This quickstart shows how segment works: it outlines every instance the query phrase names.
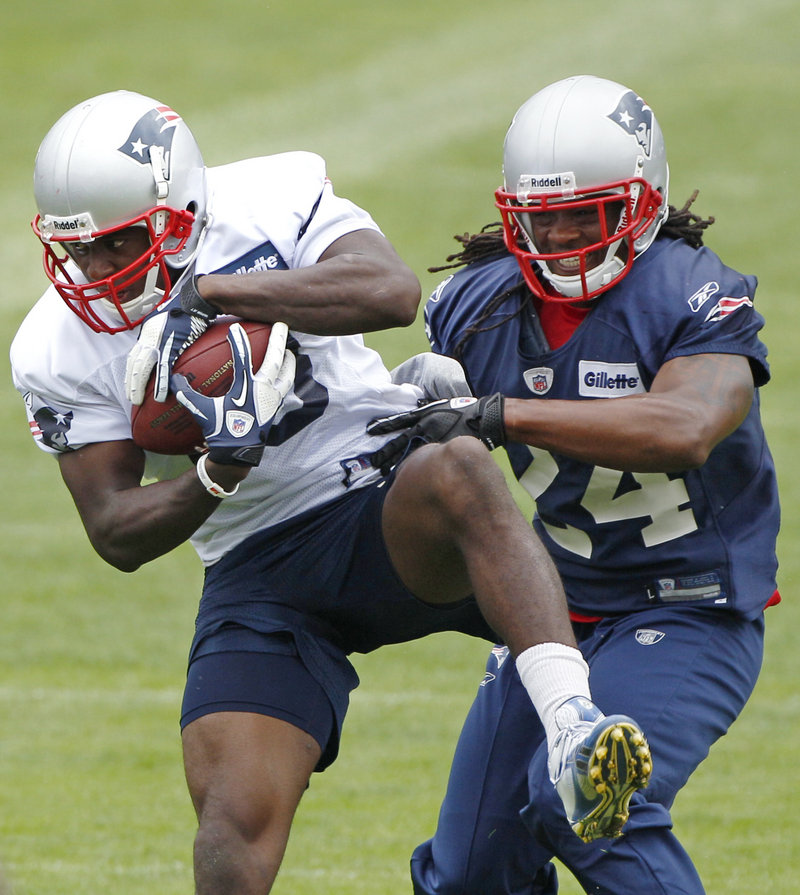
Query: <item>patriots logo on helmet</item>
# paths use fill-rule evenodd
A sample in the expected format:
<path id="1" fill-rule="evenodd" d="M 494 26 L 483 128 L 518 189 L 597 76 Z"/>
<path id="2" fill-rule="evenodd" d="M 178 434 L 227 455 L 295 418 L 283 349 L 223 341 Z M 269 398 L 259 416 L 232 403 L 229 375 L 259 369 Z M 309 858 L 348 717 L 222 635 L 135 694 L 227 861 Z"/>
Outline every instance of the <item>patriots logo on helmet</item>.
<path id="1" fill-rule="evenodd" d="M 140 118 L 133 127 L 127 140 L 119 147 L 119 151 L 141 164 L 150 165 L 150 147 L 157 146 L 162 149 L 166 167 L 165 176 L 169 179 L 169 163 L 174 134 L 177 123 L 181 120 L 180 116 L 167 106 L 156 106 Z"/>
<path id="2" fill-rule="evenodd" d="M 643 100 L 632 91 L 628 91 L 623 95 L 614 111 L 606 117 L 612 121 L 628 133 L 636 138 L 648 158 L 651 157 L 653 113 Z"/>

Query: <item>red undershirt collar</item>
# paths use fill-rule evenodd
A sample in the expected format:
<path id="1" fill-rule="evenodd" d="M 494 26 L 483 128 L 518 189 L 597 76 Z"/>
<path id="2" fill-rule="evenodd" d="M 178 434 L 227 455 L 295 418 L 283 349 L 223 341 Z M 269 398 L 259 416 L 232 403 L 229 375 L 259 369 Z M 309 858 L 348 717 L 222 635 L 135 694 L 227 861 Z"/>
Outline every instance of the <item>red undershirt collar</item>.
<path id="1" fill-rule="evenodd" d="M 544 301 L 535 298 L 535 304 L 541 325 L 551 349 L 556 349 L 565 343 L 571 336 L 589 312 L 591 306 L 580 307 L 569 303 Z"/>

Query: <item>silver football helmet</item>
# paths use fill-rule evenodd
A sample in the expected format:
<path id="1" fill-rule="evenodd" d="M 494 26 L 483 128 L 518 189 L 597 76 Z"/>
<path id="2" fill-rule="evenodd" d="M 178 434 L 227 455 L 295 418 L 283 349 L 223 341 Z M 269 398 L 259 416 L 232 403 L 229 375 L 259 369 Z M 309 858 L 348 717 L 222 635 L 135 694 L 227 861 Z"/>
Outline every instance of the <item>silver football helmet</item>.
<path id="1" fill-rule="evenodd" d="M 32 227 L 43 244 L 45 272 L 69 307 L 95 331 L 112 333 L 135 328 L 150 311 L 168 298 L 170 278 L 167 267 L 182 268 L 193 259 L 206 219 L 205 166 L 196 140 L 180 116 L 160 101 L 132 92 L 117 91 L 90 98 L 64 114 L 49 131 L 38 149 L 34 172 L 34 190 L 38 211 Z M 70 244 L 86 243 L 131 226 L 147 228 L 150 248 L 127 268 L 104 279 L 88 283 L 70 257 Z M 122 302 L 118 294 L 144 276 L 144 289 L 138 297 Z M 100 313 L 98 303 L 109 313 Z"/>
<path id="2" fill-rule="evenodd" d="M 516 113 L 505 138 L 503 164 L 504 186 L 496 191 L 496 205 L 501 211 L 506 245 L 517 258 L 529 288 L 543 300 L 566 302 L 593 298 L 612 287 L 627 274 L 635 258 L 650 246 L 668 213 L 668 168 L 662 132 L 651 109 L 635 92 L 618 83 L 593 76 L 576 76 L 551 84 L 530 98 Z M 588 246 L 547 253 L 535 244 L 533 223 L 536 215 L 567 209 L 593 209 L 602 232 L 601 240 Z M 567 259 L 577 272 L 573 275 L 557 274 L 547 263 Z M 535 261 L 545 282 L 535 273 L 531 262 Z"/>

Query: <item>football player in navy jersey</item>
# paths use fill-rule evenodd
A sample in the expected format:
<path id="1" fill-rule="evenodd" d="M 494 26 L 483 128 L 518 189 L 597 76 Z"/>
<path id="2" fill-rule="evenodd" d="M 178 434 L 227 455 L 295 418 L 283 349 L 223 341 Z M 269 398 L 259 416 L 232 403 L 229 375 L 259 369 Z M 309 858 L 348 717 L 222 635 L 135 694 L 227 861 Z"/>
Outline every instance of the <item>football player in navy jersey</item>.
<path id="1" fill-rule="evenodd" d="M 765 606 L 777 600 L 775 547 L 780 518 L 775 473 L 759 416 L 759 390 L 769 379 L 765 348 L 758 336 L 763 320 L 754 307 L 755 279 L 727 267 L 702 241 L 708 220 L 668 202 L 668 169 L 662 133 L 650 107 L 631 89 L 593 76 L 563 79 L 539 91 L 517 111 L 504 145 L 504 185 L 495 195 L 502 222 L 461 240 L 463 250 L 447 259 L 452 272 L 428 300 L 425 314 L 432 350 L 461 360 L 476 400 L 444 400 L 372 425 L 376 434 L 405 428 L 375 459 L 388 466 L 409 443 L 471 433 L 492 448 L 504 443 L 517 479 L 536 501 L 534 525 L 550 552 L 563 580 L 578 642 L 590 667 L 594 700 L 635 716 L 647 731 L 654 765 L 650 787 L 634 795 L 622 838 L 582 842 L 571 833 L 548 782 L 544 731 L 526 703 L 517 673 L 502 647 L 494 649 L 458 745 L 435 836 L 415 850 L 411 868 L 417 895 L 541 895 L 558 891 L 553 855 L 567 866 L 587 892 L 611 895 L 700 894 L 704 889 L 691 860 L 673 832 L 669 809 L 681 787 L 742 710 L 760 673 Z"/>
<path id="2" fill-rule="evenodd" d="M 193 856 L 198 895 L 263 895 L 270 891 L 284 853 L 294 815 L 312 773 L 335 760 L 350 693 L 359 681 L 347 656 L 447 629 L 504 642 L 519 665 L 533 713 L 549 728 L 554 783 L 577 833 L 585 838 L 620 834 L 632 792 L 647 782 L 651 769 L 647 741 L 631 717 L 601 714 L 590 700 L 587 668 L 571 629 L 561 584 L 550 558 L 518 509 L 493 459 L 473 437 L 422 447 L 385 475 L 369 462 L 376 442 L 366 431 L 370 419 L 414 408 L 429 393 L 419 385 L 395 382 L 359 332 L 412 322 L 420 296 L 419 283 L 366 212 L 335 193 L 319 155 L 291 152 L 207 168 L 187 124 L 169 106 L 135 93 L 117 90 L 79 103 L 50 128 L 37 154 L 33 181 L 39 212 L 34 222 L 51 286 L 26 317 L 11 346 L 12 369 L 38 446 L 55 458 L 94 548 L 112 566 L 130 572 L 190 539 L 206 569 L 180 718 L 186 778 L 199 821 Z M 219 313 L 273 323 L 264 363 L 253 372 L 249 340 L 241 326 L 230 325 L 233 383 L 227 395 L 209 399 L 170 371 L 173 361 Z M 133 443 L 131 406 L 141 403 L 152 368 L 160 401 L 170 386 L 201 425 L 207 448 L 190 457 L 155 457 Z"/>

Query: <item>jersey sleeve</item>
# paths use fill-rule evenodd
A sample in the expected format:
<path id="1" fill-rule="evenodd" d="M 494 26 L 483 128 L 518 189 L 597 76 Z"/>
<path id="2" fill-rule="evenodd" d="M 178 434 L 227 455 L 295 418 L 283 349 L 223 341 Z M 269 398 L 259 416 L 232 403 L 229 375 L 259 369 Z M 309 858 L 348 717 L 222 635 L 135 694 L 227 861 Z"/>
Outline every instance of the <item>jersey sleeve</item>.
<path id="1" fill-rule="evenodd" d="M 446 277 L 432 293 L 424 308 L 424 320 L 426 332 L 433 351 L 442 354 L 453 355 L 465 332 L 473 325 L 479 323 L 482 328 L 492 328 L 516 313 L 519 306 L 519 297 L 514 290 L 522 280 L 516 260 L 509 256 L 484 263 L 472 264 Z M 488 312 L 487 307 L 490 303 L 495 306 Z"/>
<path id="2" fill-rule="evenodd" d="M 347 199 L 337 197 L 327 176 L 325 161 L 314 152 L 296 151 L 240 161 L 208 169 L 210 227 L 206 231 L 196 262 L 196 273 L 238 273 L 264 269 L 294 269 L 313 265 L 334 241 L 347 233 L 362 229 L 380 230 L 369 214 Z"/>
<path id="3" fill-rule="evenodd" d="M 111 404 L 100 402 L 93 404 L 82 403 L 71 405 L 48 396 L 39 395 L 29 390 L 22 390 L 31 433 L 38 447 L 48 453 L 57 454 L 71 451 L 92 443 L 131 439 L 130 420 L 122 413 L 114 413 Z"/>
<path id="4" fill-rule="evenodd" d="M 131 438 L 130 404 L 124 395 L 124 374 L 126 350 L 136 337 L 132 334 L 93 334 L 55 295 L 51 287 L 29 313 L 14 338 L 10 352 L 13 382 L 24 401 L 31 433 L 38 447 L 48 453 L 55 454 L 78 449 L 86 444 Z"/>
<path id="5" fill-rule="evenodd" d="M 454 306 L 454 302 L 450 292 L 456 290 L 447 290 L 448 285 L 453 281 L 453 275 L 450 275 L 438 285 L 426 303 L 423 310 L 423 316 L 425 331 L 430 344 L 433 351 L 440 354 L 447 354 L 451 351 L 452 323 L 452 310 Z"/>
<path id="6" fill-rule="evenodd" d="M 368 213 L 352 202 L 335 194 L 331 181 L 325 178 L 319 195 L 300 230 L 294 261 L 294 267 L 304 267 L 314 264 L 330 245 L 339 238 L 351 232 L 367 229 L 381 233 L 380 228 Z"/>
<path id="7" fill-rule="evenodd" d="M 761 386 L 769 382 L 770 374 L 766 347 L 758 335 L 764 325 L 764 319 L 754 307 L 754 299 L 757 283 L 756 277 L 744 275 L 724 266 L 709 250 L 703 249 L 697 253 L 697 281 L 702 283 L 686 301 L 683 323 L 663 358 L 664 363 L 676 357 L 705 353 L 725 353 L 741 355 L 749 358 L 756 386 Z M 713 278 L 708 275 L 712 260 L 719 268 L 711 271 Z"/>

